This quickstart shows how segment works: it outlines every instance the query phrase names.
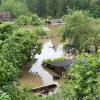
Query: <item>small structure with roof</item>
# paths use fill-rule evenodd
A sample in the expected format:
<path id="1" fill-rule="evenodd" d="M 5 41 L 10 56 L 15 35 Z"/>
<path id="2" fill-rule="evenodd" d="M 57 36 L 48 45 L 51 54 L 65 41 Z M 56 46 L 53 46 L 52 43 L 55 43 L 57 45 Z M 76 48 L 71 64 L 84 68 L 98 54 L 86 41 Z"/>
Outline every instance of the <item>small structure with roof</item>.
<path id="1" fill-rule="evenodd" d="M 51 25 L 58 25 L 63 24 L 63 21 L 60 19 L 52 19 L 51 21 Z"/>
<path id="2" fill-rule="evenodd" d="M 63 21 L 61 19 L 57 18 L 58 19 L 54 19 L 50 20 L 46 19 L 45 22 L 47 24 L 55 25 L 59 25 L 63 24 Z"/>
<path id="3" fill-rule="evenodd" d="M 73 63 L 74 65 L 74 61 L 72 60 L 65 60 L 63 61 L 55 61 L 47 64 L 47 67 L 54 71 L 60 75 L 63 76 L 63 75 L 68 69 Z"/>

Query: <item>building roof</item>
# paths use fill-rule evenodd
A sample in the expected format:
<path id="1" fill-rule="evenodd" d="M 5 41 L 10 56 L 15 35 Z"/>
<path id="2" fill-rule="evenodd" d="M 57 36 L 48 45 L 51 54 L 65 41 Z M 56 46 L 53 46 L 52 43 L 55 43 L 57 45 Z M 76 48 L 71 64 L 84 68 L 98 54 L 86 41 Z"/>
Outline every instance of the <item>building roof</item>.
<path id="1" fill-rule="evenodd" d="M 70 65 L 75 63 L 75 61 L 73 60 L 66 60 L 62 61 L 55 61 L 51 63 L 48 64 L 52 67 L 63 67 L 66 71 L 67 69 Z"/>
<path id="2" fill-rule="evenodd" d="M 51 22 L 54 23 L 63 23 L 63 21 L 62 20 L 57 18 L 58 19 L 52 19 Z"/>

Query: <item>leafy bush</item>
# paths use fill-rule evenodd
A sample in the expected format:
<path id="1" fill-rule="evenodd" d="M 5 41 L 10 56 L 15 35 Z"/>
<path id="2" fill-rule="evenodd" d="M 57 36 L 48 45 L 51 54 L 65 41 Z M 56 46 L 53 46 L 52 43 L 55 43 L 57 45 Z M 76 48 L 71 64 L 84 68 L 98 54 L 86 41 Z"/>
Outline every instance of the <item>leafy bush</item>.
<path id="1" fill-rule="evenodd" d="M 47 32 L 45 32 L 42 28 L 38 28 L 37 30 L 36 28 L 36 34 L 39 36 L 47 36 Z"/>
<path id="2" fill-rule="evenodd" d="M 12 36 L 6 39 L 5 43 L 2 47 L 2 54 L 6 55 L 3 57 L 8 61 L 13 63 L 17 65 L 21 64 L 26 61 L 30 59 L 32 50 L 34 50 L 33 52 L 33 56 L 37 53 L 38 53 L 40 49 L 40 45 L 37 41 L 37 37 L 36 36 L 33 32 L 25 30 L 18 30 L 14 32 Z M 9 52 L 8 50 L 9 48 Z"/>
<path id="3" fill-rule="evenodd" d="M 7 97 L 11 97 L 6 99 L 6 98 L 6 94 L 2 94 L 0 92 L 0 99 L 3 100 L 32 100 L 34 99 L 30 99 L 28 92 L 23 91 L 19 90 L 13 82 L 17 83 L 15 82 L 17 81 L 20 74 L 19 66 L 20 66 L 25 62 L 31 59 L 31 52 L 34 59 L 34 55 L 39 52 L 41 47 L 40 43 L 38 43 L 37 39 L 37 35 L 34 33 L 28 30 L 22 29 L 17 28 L 16 25 L 14 28 L 12 24 L 1 24 L 0 27 L 0 35 L 2 38 L 0 37 L 0 89 L 2 89 L 7 95 Z M 5 95 L 5 97 L 3 97 L 4 95 Z"/>
<path id="4" fill-rule="evenodd" d="M 4 40 L 10 36 L 12 34 L 14 27 L 12 24 L 7 23 L 3 23 L 1 24 L 0 25 L 0 40 Z"/>
<path id="5" fill-rule="evenodd" d="M 0 80 L 0 84 L 2 84 L 13 81 L 14 77 L 15 78 L 17 70 L 16 67 L 20 66 L 24 62 L 29 59 L 32 59 L 30 58 L 31 56 L 31 52 L 33 53 L 33 57 L 34 59 L 34 55 L 40 50 L 39 48 L 41 47 L 37 40 L 37 38 L 36 34 L 30 31 L 16 29 L 12 29 L 12 26 L 9 25 L 5 26 L 7 25 L 2 25 L 2 26 L 1 30 L 0 35 L 4 35 L 5 39 L 0 39 L 1 40 L 0 49 L 0 70 L 1 68 L 0 73 L 1 78 Z M 10 32 L 9 30 L 10 28 Z"/>
<path id="6" fill-rule="evenodd" d="M 57 61 L 64 61 L 66 59 L 64 57 L 60 57 L 60 58 L 48 59 L 43 61 L 43 65 L 48 65 L 46 64 L 51 63 Z"/>
<path id="7" fill-rule="evenodd" d="M 48 16 L 48 20 L 52 20 L 54 18 L 52 16 Z"/>
<path id="8" fill-rule="evenodd" d="M 70 100 L 74 99 L 75 100 L 99 100 L 100 96 L 100 58 L 92 56 L 93 55 L 83 54 L 76 60 L 76 64 L 74 64 L 71 66 L 69 70 L 66 74 L 65 79 L 66 79 L 65 84 L 63 90 L 64 88 L 63 94 L 64 92 L 64 97 L 66 97 L 66 99 Z"/>
<path id="9" fill-rule="evenodd" d="M 22 15 L 17 18 L 19 19 L 16 19 L 16 23 L 19 25 L 26 25 L 30 24 L 31 20 L 30 22 L 30 17 L 23 15 Z"/>
<path id="10" fill-rule="evenodd" d="M 2 91 L 1 89 L 0 92 L 0 100 L 11 100 L 10 96 L 8 95 L 7 94 L 7 93 Z"/>
<path id="11" fill-rule="evenodd" d="M 1 57 L 0 60 L 0 86 L 4 85 L 9 84 L 13 81 L 14 81 L 18 78 L 19 72 L 20 71 L 16 68 L 15 67 L 12 63 L 8 62 L 5 60 L 2 59 L 4 58 L 0 56 Z"/>
<path id="12" fill-rule="evenodd" d="M 64 23 L 66 23 L 62 26 L 61 30 L 62 34 L 62 40 L 65 41 L 67 40 L 68 42 L 69 43 L 75 46 L 75 48 L 81 52 L 82 52 L 82 50 L 87 48 L 91 46 L 92 45 L 96 47 L 94 48 L 98 48 L 99 44 L 98 40 L 99 40 L 98 38 L 100 33 L 99 33 L 100 31 L 94 28 L 93 25 L 93 18 L 91 18 L 87 12 L 77 11 L 72 12 L 74 11 L 71 12 L 71 13 L 65 16 L 64 16 L 63 20 L 64 18 Z"/>
<path id="13" fill-rule="evenodd" d="M 37 14 L 33 14 L 31 17 L 31 24 L 35 26 L 38 26 L 42 24 L 42 21 L 41 20 Z"/>

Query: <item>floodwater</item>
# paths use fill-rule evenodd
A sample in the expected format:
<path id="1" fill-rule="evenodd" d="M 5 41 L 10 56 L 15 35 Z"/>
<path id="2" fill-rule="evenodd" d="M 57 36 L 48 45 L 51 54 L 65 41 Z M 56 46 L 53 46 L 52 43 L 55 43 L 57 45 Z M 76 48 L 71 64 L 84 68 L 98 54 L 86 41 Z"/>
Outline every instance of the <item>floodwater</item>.
<path id="1" fill-rule="evenodd" d="M 54 48 L 52 47 L 54 47 L 51 41 L 47 41 L 47 42 L 43 44 L 42 48 L 41 53 L 39 56 L 38 53 L 35 57 L 37 60 L 35 64 L 33 64 L 32 68 L 30 70 L 31 73 L 38 74 L 40 76 L 43 83 L 42 85 L 45 85 L 43 86 L 53 84 L 55 83 L 56 84 L 58 84 L 58 83 L 54 81 L 52 76 L 48 71 L 43 68 L 42 64 L 44 60 L 49 59 L 56 58 L 64 56 L 63 49 L 63 45 L 60 45 Z"/>
<path id="2" fill-rule="evenodd" d="M 43 60 L 51 58 L 55 58 L 63 56 L 65 56 L 66 59 L 70 59 L 72 58 L 68 55 L 63 53 L 63 48 L 62 50 L 63 45 L 58 45 L 61 44 L 60 40 L 61 40 L 60 38 L 62 37 L 58 36 L 59 31 L 58 30 L 60 26 L 49 26 L 50 30 L 49 34 L 48 35 L 49 38 L 40 38 L 39 41 L 43 44 L 42 47 L 41 53 L 39 56 L 38 53 L 35 57 L 38 59 L 36 63 L 32 65 L 33 64 L 29 64 L 29 66 L 27 67 L 25 66 L 23 71 L 22 69 L 22 74 L 20 80 L 19 79 L 22 88 L 26 86 L 27 85 L 29 85 L 33 87 L 31 88 L 36 87 L 37 87 L 50 84 L 55 83 L 60 85 L 64 83 L 64 79 L 62 77 L 61 79 L 56 81 L 56 83 L 53 79 L 53 76 L 58 75 L 57 73 L 47 68 L 43 68 L 42 64 Z M 56 45 L 56 48 L 53 48 L 53 45 Z M 38 74 L 39 75 L 34 75 L 34 73 Z M 50 38 L 51 37 L 53 38 Z"/>

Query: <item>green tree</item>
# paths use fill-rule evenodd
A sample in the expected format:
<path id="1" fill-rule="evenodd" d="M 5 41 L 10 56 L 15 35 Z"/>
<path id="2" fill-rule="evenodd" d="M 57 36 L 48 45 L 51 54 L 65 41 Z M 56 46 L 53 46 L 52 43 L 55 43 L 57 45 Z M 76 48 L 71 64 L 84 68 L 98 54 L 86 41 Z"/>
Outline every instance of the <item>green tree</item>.
<path id="1" fill-rule="evenodd" d="M 62 40 L 65 41 L 66 39 L 70 42 L 68 43 L 75 46 L 75 49 L 76 47 L 79 51 L 83 51 L 81 50 L 85 49 L 94 44 L 94 41 L 92 40 L 96 40 L 96 36 L 95 38 L 96 33 L 95 33 L 96 31 L 92 25 L 93 19 L 94 18 L 89 17 L 89 14 L 85 12 L 79 11 L 74 11 L 76 12 L 72 12 L 65 16 L 64 19 L 65 24 L 63 26 L 61 30 L 62 32 Z M 100 34 L 100 32 L 97 33 Z"/>
<path id="2" fill-rule="evenodd" d="M 10 11 L 13 17 L 15 18 L 19 16 L 20 15 L 27 15 L 28 13 L 28 9 L 26 5 L 24 5 L 26 4 L 18 1 L 12 0 L 7 0 L 3 2 L 0 6 L 0 11 Z"/>
<path id="3" fill-rule="evenodd" d="M 35 2 L 34 4 L 35 0 L 25 0 L 27 6 L 29 11 L 32 13 L 36 12 L 34 10 L 35 6 L 34 8 L 35 4 Z"/>
<path id="4" fill-rule="evenodd" d="M 8 76 L 8 77 L 12 76 L 11 77 L 13 76 L 14 78 L 14 75 L 17 75 L 13 73 L 13 69 L 14 67 L 15 69 L 14 71 L 17 72 L 16 69 L 17 68 L 25 62 L 29 60 L 30 58 L 31 60 L 31 52 L 33 53 L 33 57 L 34 59 L 34 55 L 40 51 L 40 44 L 38 43 L 36 34 L 31 32 L 31 31 L 24 30 L 20 29 L 22 30 L 18 29 L 17 31 L 16 27 L 14 30 L 11 31 L 13 32 L 9 31 L 10 28 L 11 30 L 12 26 L 11 24 L 11 26 L 9 25 L 6 26 L 8 27 L 5 27 L 6 25 L 3 26 L 2 27 L 1 29 L 3 30 L 0 32 L 0 35 L 4 34 L 4 38 L 5 37 L 7 38 L 0 39 L 1 40 L 0 49 L 0 62 L 1 66 L 0 64 L 1 69 L 0 71 L 1 71 L 0 75 L 1 77 L 0 82 L 2 82 L 7 83 L 3 81 L 2 80 L 2 79 L 6 80 L 8 83 L 8 79 L 9 81 L 11 80 L 6 77 Z M 7 71 L 8 73 L 4 74 L 6 73 L 2 71 Z M 6 74 L 10 74 L 8 75 L 6 76 Z M 0 24 L 2 25 L 4 24 Z M 7 29 L 6 31 L 5 29 L 6 29 Z M 10 69 L 11 66 L 11 70 Z M 3 77 L 4 75 L 4 79 Z M 7 31 L 8 30 L 8 33 Z M 5 33 L 6 32 L 6 35 Z M 10 64 L 7 64 L 8 63 Z M 11 71 L 11 74 L 10 73 Z M 11 79 L 12 81 L 12 78 Z"/>
<path id="5" fill-rule="evenodd" d="M 100 0 L 96 0 L 93 2 L 91 2 L 90 7 L 90 13 L 96 18 L 100 17 Z"/>
<path id="6" fill-rule="evenodd" d="M 67 0 L 67 8 L 78 10 L 86 10 L 90 12 L 93 16 L 94 17 L 100 17 L 100 0 Z"/>
<path id="7" fill-rule="evenodd" d="M 50 16 L 57 17 L 58 13 L 58 0 L 48 0 L 47 2 L 47 6 L 48 16 Z"/>
<path id="8" fill-rule="evenodd" d="M 16 87 L 16 83 L 18 80 L 20 74 L 20 70 L 19 68 L 23 65 L 21 64 L 25 63 L 31 59 L 31 52 L 34 59 L 34 55 L 40 51 L 41 45 L 39 44 L 37 39 L 38 39 L 36 34 L 32 32 L 27 30 L 21 29 L 17 26 L 13 27 L 15 25 L 4 23 L 6 24 L 0 24 L 0 35 L 2 38 L 0 37 L 0 90 L 3 90 L 4 93 L 0 93 L 0 99 L 3 100 L 28 100 L 26 99 L 33 100 L 28 98 L 30 98 L 30 95 L 29 97 L 28 92 L 25 92 L 20 90 Z M 5 92 L 6 93 L 8 94 L 6 96 Z M 6 97 L 7 97 L 9 98 L 6 99 Z M 5 94 L 5 97 L 4 96 Z"/>
<path id="9" fill-rule="evenodd" d="M 31 17 L 31 24 L 35 26 L 38 26 L 42 24 L 42 22 L 40 18 L 37 14 L 33 14 Z"/>
<path id="10" fill-rule="evenodd" d="M 16 24 L 17 24 L 21 26 L 25 25 L 29 25 L 31 22 L 31 18 L 28 16 L 23 15 L 19 16 L 16 20 Z"/>
<path id="11" fill-rule="evenodd" d="M 34 10 L 36 14 L 40 16 L 45 17 L 47 16 L 47 9 L 46 8 L 47 4 L 46 0 L 35 0 L 34 5 L 35 3 L 34 8 Z"/>

